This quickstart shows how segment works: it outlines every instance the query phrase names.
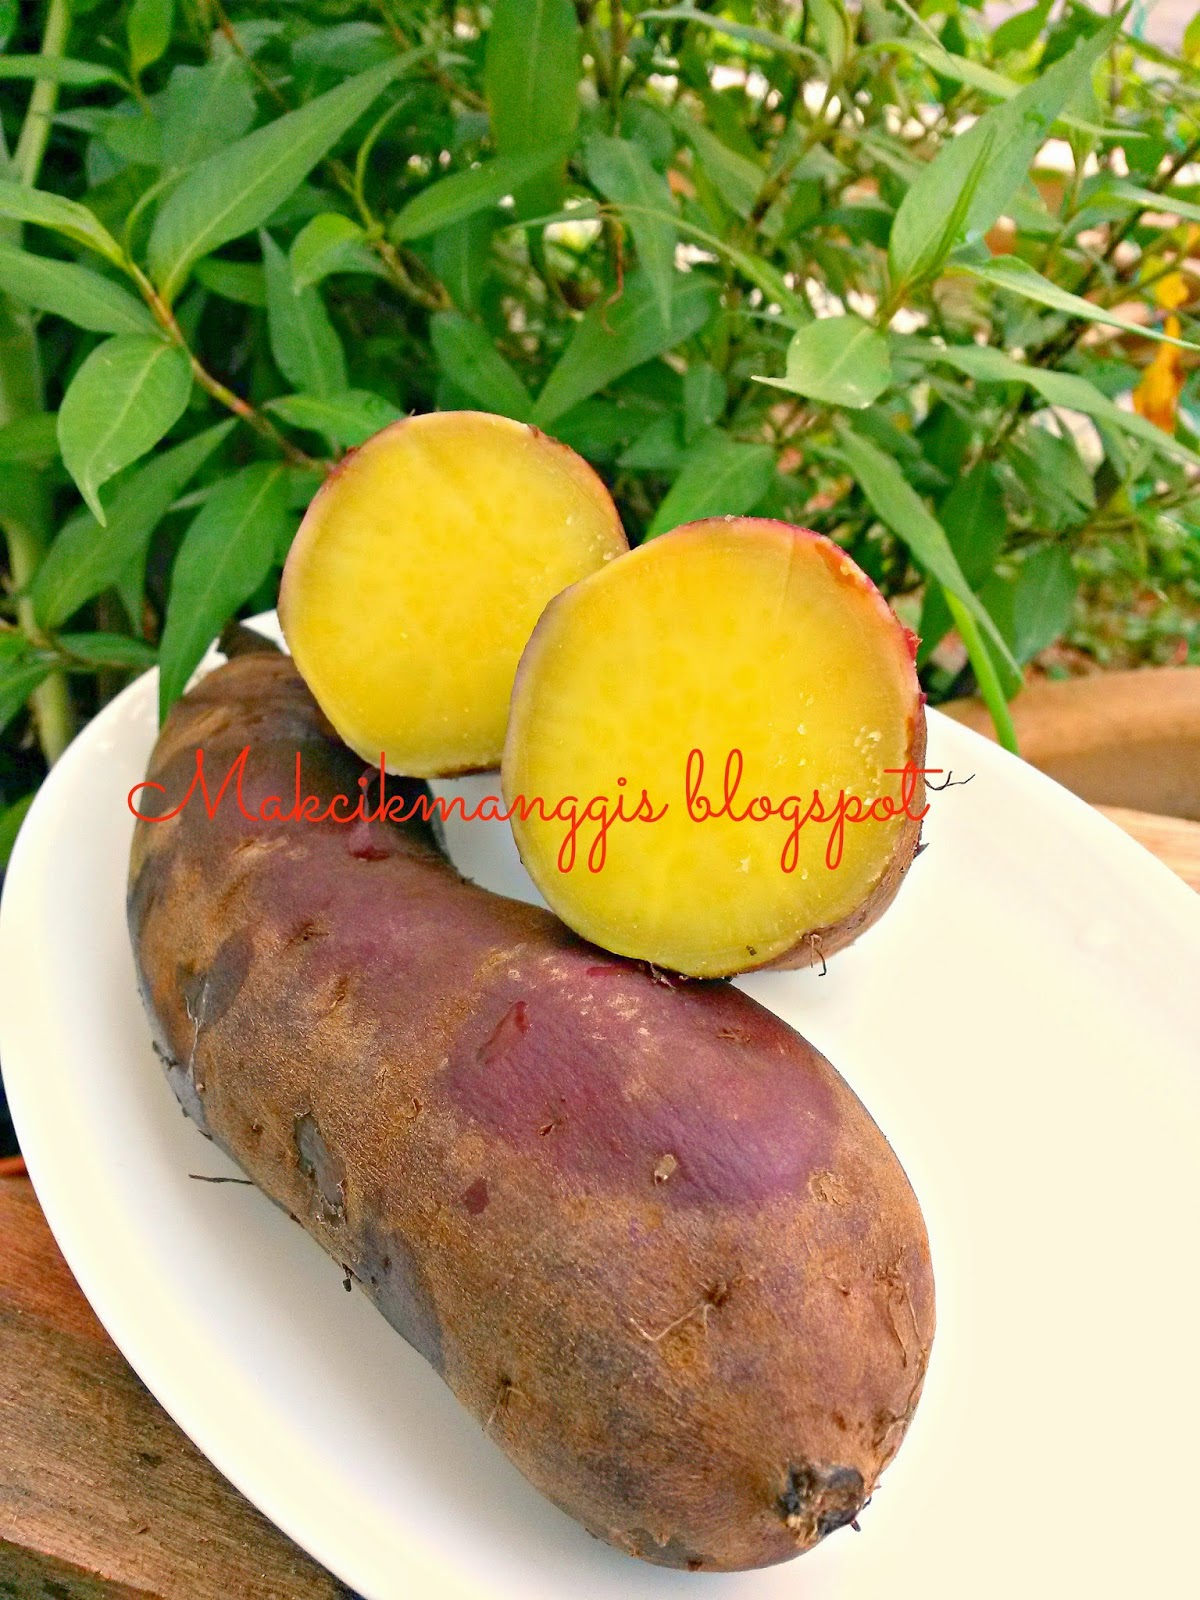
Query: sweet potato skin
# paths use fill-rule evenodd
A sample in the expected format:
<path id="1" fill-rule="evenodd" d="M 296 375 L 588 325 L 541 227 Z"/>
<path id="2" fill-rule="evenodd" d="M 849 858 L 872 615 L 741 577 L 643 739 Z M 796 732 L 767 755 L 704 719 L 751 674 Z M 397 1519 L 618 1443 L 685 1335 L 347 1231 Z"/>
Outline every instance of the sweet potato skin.
<path id="1" fill-rule="evenodd" d="M 900 1442 L 921 1390 L 934 1327 L 932 1274 L 921 1211 L 899 1163 L 866 1111 L 821 1055 L 769 1012 L 724 983 L 678 983 L 580 942 L 546 912 L 493 895 L 459 878 L 421 824 L 248 821 L 228 798 L 211 821 L 197 798 L 172 821 L 137 824 L 130 866 L 129 920 L 143 994 L 172 1087 L 196 1122 L 341 1263 L 534 1484 L 596 1535 L 645 1560 L 699 1570 L 740 1569 L 785 1560 L 856 1516 Z M 194 776 L 197 746 L 218 779 L 247 743 L 246 809 L 275 793 L 289 806 L 298 751 L 307 792 L 357 794 L 363 765 L 335 739 L 288 661 L 253 654 L 217 669 L 174 709 L 158 742 L 139 808 L 160 815 L 176 805 Z"/>

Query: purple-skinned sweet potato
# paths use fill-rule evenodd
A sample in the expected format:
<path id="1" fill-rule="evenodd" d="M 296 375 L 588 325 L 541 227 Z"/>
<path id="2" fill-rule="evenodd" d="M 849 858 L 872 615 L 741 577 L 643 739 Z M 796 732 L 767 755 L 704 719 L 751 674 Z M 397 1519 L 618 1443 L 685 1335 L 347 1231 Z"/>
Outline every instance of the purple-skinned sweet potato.
<path id="1" fill-rule="evenodd" d="M 160 816 L 176 808 L 193 781 L 201 747 L 211 792 L 247 744 L 241 812 L 231 784 L 211 820 L 198 794 L 171 820 L 136 826 L 128 910 L 142 991 L 172 1087 L 196 1122 L 342 1264 L 535 1485 L 594 1534 L 645 1560 L 697 1570 L 753 1568 L 793 1556 L 856 1517 L 900 1443 L 921 1391 L 934 1327 L 933 1281 L 922 1214 L 900 1164 L 865 1109 L 823 1056 L 775 1016 L 726 983 L 676 981 L 583 943 L 546 911 L 497 896 L 460 878 L 421 821 L 262 821 L 254 814 L 270 794 L 291 807 L 300 756 L 303 793 L 378 803 L 378 783 L 334 736 L 290 662 L 253 654 L 216 670 L 175 707 L 161 734 L 136 808 Z M 387 793 L 409 804 L 422 786 L 391 780 Z"/>

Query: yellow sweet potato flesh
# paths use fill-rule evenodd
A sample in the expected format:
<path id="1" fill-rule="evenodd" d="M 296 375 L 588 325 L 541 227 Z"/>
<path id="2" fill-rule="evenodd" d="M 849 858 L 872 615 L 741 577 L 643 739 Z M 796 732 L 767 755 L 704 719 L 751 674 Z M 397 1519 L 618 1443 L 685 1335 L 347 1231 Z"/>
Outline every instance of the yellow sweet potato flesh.
<path id="1" fill-rule="evenodd" d="M 923 792 L 917 780 L 905 814 L 881 820 L 903 797 L 904 763 L 923 758 L 924 719 L 909 637 L 869 581 L 835 545 L 806 531 L 756 518 L 691 524 L 640 548 L 556 598 L 528 645 L 516 679 L 502 783 L 523 861 L 548 903 L 575 931 L 607 949 L 697 977 L 817 961 L 847 941 L 888 904 L 916 849 Z M 578 828 L 574 863 L 563 847 L 570 827 L 568 796 L 583 810 L 596 796 L 631 813 L 644 790 L 659 821 L 612 822 L 605 836 L 603 865 L 594 850 L 601 807 Z M 726 765 L 740 751 L 742 778 L 729 814 L 700 819 L 702 796 L 716 813 L 723 808 Z M 779 808 L 794 799 L 794 814 L 739 818 L 757 796 Z M 689 807 L 686 770 L 695 750 L 703 760 L 703 778 Z M 881 801 L 873 818 L 852 820 L 873 801 Z M 839 860 L 836 812 L 844 794 Z"/>
<path id="2" fill-rule="evenodd" d="M 422 777 L 489 768 L 500 759 L 513 677 L 522 650 L 547 600 L 627 548 L 617 513 L 600 479 L 573 451 L 531 428 L 497 415 L 464 412 L 424 415 L 388 427 L 347 458 L 314 498 L 289 555 L 280 597 L 280 616 L 290 649 L 314 696 L 344 741 L 368 761 L 378 762 L 382 753 L 390 770 Z"/>

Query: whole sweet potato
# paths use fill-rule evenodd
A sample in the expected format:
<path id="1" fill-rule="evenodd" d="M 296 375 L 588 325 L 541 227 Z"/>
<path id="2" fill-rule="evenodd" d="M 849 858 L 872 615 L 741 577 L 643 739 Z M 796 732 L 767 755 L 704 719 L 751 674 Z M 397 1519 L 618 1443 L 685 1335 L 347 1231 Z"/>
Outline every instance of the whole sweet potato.
<path id="1" fill-rule="evenodd" d="M 143 992 L 172 1087 L 197 1123 L 354 1274 L 388 1320 L 419 1350 L 536 1486 L 598 1536 L 647 1561 L 694 1569 L 738 1569 L 785 1560 L 855 1518 L 900 1442 L 921 1390 L 933 1331 L 933 1284 L 923 1219 L 903 1170 L 867 1111 L 823 1057 L 775 1016 L 725 983 L 677 982 L 584 944 L 545 912 L 462 881 L 420 822 L 263 820 L 238 808 L 231 784 L 211 821 L 198 794 L 172 820 L 137 825 L 128 910 Z M 246 744 L 244 810 L 289 811 L 301 758 L 304 794 L 359 796 L 364 767 L 332 734 L 288 660 L 250 655 L 213 672 L 170 715 L 135 807 L 162 816 L 185 796 L 202 747 L 211 792 Z"/>

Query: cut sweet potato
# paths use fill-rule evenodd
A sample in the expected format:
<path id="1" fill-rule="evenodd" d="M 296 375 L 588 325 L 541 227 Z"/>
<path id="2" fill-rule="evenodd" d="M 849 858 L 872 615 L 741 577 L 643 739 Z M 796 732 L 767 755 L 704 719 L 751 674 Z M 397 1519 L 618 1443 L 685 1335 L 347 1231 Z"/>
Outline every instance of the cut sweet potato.
<path id="1" fill-rule="evenodd" d="M 316 699 L 345 742 L 370 762 L 384 757 L 390 770 L 422 777 L 483 769 L 499 763 L 515 666 L 539 615 L 550 597 L 627 549 L 617 512 L 601 480 L 576 453 L 529 426 L 495 415 L 454 411 L 411 418 L 386 428 L 345 459 L 313 499 L 289 554 L 280 595 L 280 617 L 293 657 Z"/>
<path id="2" fill-rule="evenodd" d="M 909 636 L 870 581 L 835 544 L 809 531 L 755 518 L 693 523 L 655 540 L 563 592 L 548 606 L 524 653 L 513 694 L 502 781 L 521 857 L 546 901 L 577 933 L 614 952 L 699 977 L 818 962 L 851 940 L 887 908 L 916 852 L 923 806 L 924 712 Z"/>

